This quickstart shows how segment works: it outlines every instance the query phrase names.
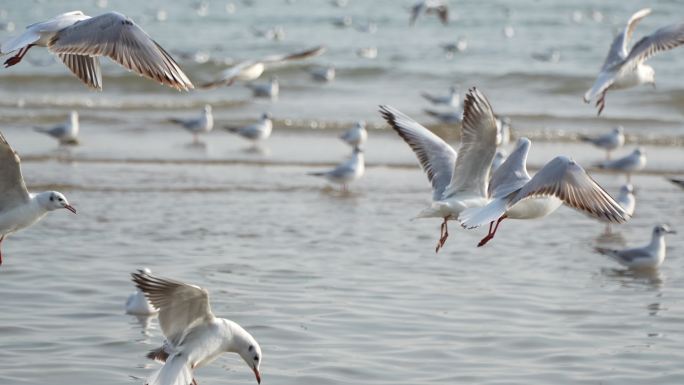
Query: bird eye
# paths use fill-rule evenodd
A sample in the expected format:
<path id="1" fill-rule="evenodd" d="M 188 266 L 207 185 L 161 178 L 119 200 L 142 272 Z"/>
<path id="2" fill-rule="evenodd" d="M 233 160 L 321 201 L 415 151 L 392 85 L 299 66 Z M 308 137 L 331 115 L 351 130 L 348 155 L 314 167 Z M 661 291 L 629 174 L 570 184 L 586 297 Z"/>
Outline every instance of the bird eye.
<path id="1" fill-rule="evenodd" d="M 256 356 L 253 358 L 255 359 L 253 360 L 258 362 L 259 361 L 259 357 L 257 356 Z"/>
<path id="2" fill-rule="evenodd" d="M 249 351 L 252 351 L 254 349 L 253 345 L 250 345 L 248 348 Z"/>
<path id="3" fill-rule="evenodd" d="M 57 199 L 61 202 L 64 200 L 61 198 Z"/>

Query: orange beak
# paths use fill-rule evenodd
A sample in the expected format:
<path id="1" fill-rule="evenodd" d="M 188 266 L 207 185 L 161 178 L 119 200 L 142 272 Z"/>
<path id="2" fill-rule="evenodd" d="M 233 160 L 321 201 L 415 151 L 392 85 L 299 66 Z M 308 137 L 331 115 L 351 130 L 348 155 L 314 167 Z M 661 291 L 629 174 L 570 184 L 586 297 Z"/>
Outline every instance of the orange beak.
<path id="1" fill-rule="evenodd" d="M 254 373 L 258 384 L 260 384 L 261 380 L 261 379 L 259 371 L 256 367 L 257 366 L 253 366 L 253 371 Z"/>
<path id="2" fill-rule="evenodd" d="M 76 214 L 76 209 L 72 206 L 68 204 L 63 207 L 65 208 L 75 214 Z"/>

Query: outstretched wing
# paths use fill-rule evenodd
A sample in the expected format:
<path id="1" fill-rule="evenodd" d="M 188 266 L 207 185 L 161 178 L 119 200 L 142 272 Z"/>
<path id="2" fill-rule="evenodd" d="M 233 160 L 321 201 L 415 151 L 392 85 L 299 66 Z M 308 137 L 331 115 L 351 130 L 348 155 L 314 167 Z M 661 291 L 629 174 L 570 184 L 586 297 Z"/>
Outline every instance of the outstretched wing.
<path id="1" fill-rule="evenodd" d="M 159 323 L 166 339 L 174 346 L 181 341 L 187 330 L 199 323 L 211 321 L 214 317 L 209 304 L 208 292 L 200 287 L 165 278 L 161 278 L 140 270 L 136 273 L 132 273 L 132 278 L 137 287 L 145 294 L 153 306 L 159 309 Z"/>
<path id="2" fill-rule="evenodd" d="M 93 56 L 70 54 L 58 54 L 59 57 L 63 62 L 72 72 L 75 75 L 91 88 L 101 90 L 102 88 L 102 78 L 99 60 L 97 56 Z"/>
<path id="3" fill-rule="evenodd" d="M 608 69 L 617 64 L 622 63 L 629 53 L 628 46 L 632 38 L 633 33 L 637 25 L 644 17 L 648 16 L 651 12 L 651 8 L 646 8 L 638 11 L 631 16 L 622 32 L 616 36 L 612 43 L 608 54 L 601 69 L 603 71 Z"/>
<path id="4" fill-rule="evenodd" d="M 179 90 L 186 90 L 194 88 L 191 82 L 171 56 L 144 31 L 135 23 L 122 14 L 114 12 L 111 12 L 80 21 L 58 33 L 48 44 L 48 49 L 57 54 L 67 54 L 91 56 L 106 56 L 128 69 L 146 77 Z"/>
<path id="5" fill-rule="evenodd" d="M 3 183 L 0 183 L 0 212 L 4 211 L 29 201 L 30 197 L 21 173 L 19 157 L 9 144 L 3 134 L 0 132 L 0 179 Z"/>
<path id="6" fill-rule="evenodd" d="M 626 222 L 630 216 L 606 191 L 593 180 L 579 164 L 564 156 L 558 156 L 544 166 L 508 203 L 508 207 L 511 207 L 523 199 L 544 196 L 554 196 L 562 200 L 565 204 L 600 220 L 609 222 L 620 223 Z"/>
<path id="7" fill-rule="evenodd" d="M 624 67 L 632 67 L 648 59 L 654 55 L 660 52 L 672 49 L 684 44 L 684 23 L 680 23 L 661 28 L 650 35 L 644 37 L 635 44 L 629 54 L 625 59 Z"/>
<path id="8" fill-rule="evenodd" d="M 303 51 L 299 51 L 294 53 L 281 55 L 271 55 L 259 60 L 264 63 L 273 63 L 285 61 L 296 60 L 300 60 L 320 55 L 325 52 L 326 48 L 323 46 L 317 46 Z"/>
<path id="9" fill-rule="evenodd" d="M 399 135 L 409 145 L 416 155 L 421 166 L 427 175 L 433 187 L 433 200 L 441 200 L 444 192 L 451 180 L 457 157 L 456 151 L 442 139 L 426 128 L 404 114 L 392 107 L 388 106 L 380 106 L 380 111 L 382 116 Z"/>
<path id="10" fill-rule="evenodd" d="M 502 198 L 521 188 L 531 179 L 526 168 L 526 163 L 531 143 L 528 138 L 519 138 L 516 148 L 496 170 L 493 174 L 489 183 L 488 194 L 490 198 Z"/>

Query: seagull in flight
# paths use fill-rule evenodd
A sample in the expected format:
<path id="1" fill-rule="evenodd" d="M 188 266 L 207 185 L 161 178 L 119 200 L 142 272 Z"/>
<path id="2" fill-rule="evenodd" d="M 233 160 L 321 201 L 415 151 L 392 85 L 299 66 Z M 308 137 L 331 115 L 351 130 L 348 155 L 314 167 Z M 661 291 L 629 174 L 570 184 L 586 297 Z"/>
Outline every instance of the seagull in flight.
<path id="1" fill-rule="evenodd" d="M 439 18 L 443 25 L 447 25 L 449 21 L 448 18 L 448 3 L 444 0 L 421 0 L 411 7 L 410 25 L 413 26 L 420 15 L 424 13 L 427 15 L 436 14 Z"/>
<path id="2" fill-rule="evenodd" d="M 435 251 L 438 252 L 444 245 L 448 237 L 448 220 L 457 220 L 462 212 L 471 207 L 481 207 L 488 203 L 487 193 L 490 167 L 496 151 L 496 143 L 497 129 L 494 114 L 487 98 L 477 89 L 473 87 L 467 92 L 464 102 L 462 133 L 462 142 L 458 153 L 442 139 L 426 128 L 394 108 L 389 106 L 380 106 L 381 115 L 405 142 L 409 145 L 416 155 L 421 166 L 427 175 L 433 190 L 431 206 L 421 211 L 416 218 L 442 218 L 440 237 Z"/>
<path id="3" fill-rule="evenodd" d="M 163 346 L 150 352 L 146 357 L 165 363 L 162 367 L 152 374 L 147 380 L 145 385 L 198 385 L 193 376 L 193 371 L 212 362 L 223 353 L 237 353 L 253 371 L 258 383 L 262 380 L 259 370 L 262 359 L 261 349 L 254 337 L 238 324 L 230 320 L 216 317 L 211 310 L 208 291 L 200 287 L 174 280 L 159 277 L 140 270 L 132 275 L 132 279 L 138 289 L 144 293 L 152 305 L 159 310 L 159 324 L 166 339 Z"/>
<path id="4" fill-rule="evenodd" d="M 57 55 L 68 68 L 83 82 L 89 87 L 98 90 L 102 90 L 102 80 L 99 56 L 107 56 L 130 71 L 176 89 L 185 91 L 194 88 L 191 82 L 171 56 L 143 30 L 129 18 L 117 12 L 110 12 L 93 17 L 83 14 L 80 10 L 59 15 L 49 20 L 27 26 L 24 33 L 5 42 L 0 45 L 0 56 L 19 50 L 17 54 L 5 61 L 5 67 L 13 66 L 19 63 L 30 48 L 36 46 L 47 47 L 48 51 Z"/>
<path id="5" fill-rule="evenodd" d="M 34 224 L 44 217 L 48 212 L 60 209 L 67 209 L 75 214 L 76 210 L 69 203 L 64 195 L 56 191 L 48 191 L 35 194 L 28 191 L 21 173 L 20 158 L 9 144 L 2 133 L 0 133 L 0 245 L 6 236 Z M 2 255 L 0 251 L 0 264 L 2 264 Z"/>
<path id="6" fill-rule="evenodd" d="M 272 55 L 259 59 L 243 61 L 224 71 L 215 79 L 209 82 L 202 84 L 199 88 L 210 89 L 225 86 L 230 86 L 236 81 L 244 81 L 248 82 L 258 79 L 269 65 L 295 60 L 300 60 L 320 55 L 326 51 L 325 46 L 318 46 L 313 48 L 289 54 Z"/>
<path id="7" fill-rule="evenodd" d="M 660 28 L 651 34 L 644 37 L 628 49 L 635 28 L 642 19 L 651 13 L 650 7 L 638 11 L 632 15 L 623 31 L 612 42 L 608 55 L 592 88 L 587 91 L 584 96 L 585 104 L 596 98 L 599 116 L 605 107 L 605 99 L 607 91 L 613 89 L 617 90 L 629 88 L 644 84 L 652 84 L 655 88 L 655 71 L 651 66 L 644 64 L 649 58 L 660 52 L 672 49 L 684 44 L 684 23 L 675 24 Z"/>

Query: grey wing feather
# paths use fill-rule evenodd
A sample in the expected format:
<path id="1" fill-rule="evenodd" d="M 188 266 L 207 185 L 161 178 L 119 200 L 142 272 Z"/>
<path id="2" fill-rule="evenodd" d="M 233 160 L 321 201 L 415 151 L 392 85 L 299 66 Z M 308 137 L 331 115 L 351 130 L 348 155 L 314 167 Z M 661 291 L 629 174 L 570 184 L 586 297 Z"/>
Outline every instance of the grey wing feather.
<path id="1" fill-rule="evenodd" d="M 530 141 L 526 138 L 521 138 L 516 148 L 497 169 L 493 174 L 489 183 L 488 192 L 490 198 L 502 198 L 523 187 L 531 178 L 528 173 L 526 167 L 526 163 L 530 145 Z"/>
<path id="2" fill-rule="evenodd" d="M 411 148 L 415 153 L 422 168 L 427 175 L 433 187 L 433 200 L 439 200 L 442 198 L 444 191 L 449 184 L 451 180 L 456 161 L 457 155 L 456 151 L 442 139 L 426 128 L 394 108 L 389 106 L 380 106 L 380 112 L 383 117 L 388 123 Z"/>
<path id="3" fill-rule="evenodd" d="M 615 38 L 612 43 L 608 54 L 601 69 L 603 71 L 622 63 L 629 53 L 627 47 L 632 38 L 634 30 L 639 22 L 645 17 L 651 13 L 651 8 L 645 8 L 636 12 L 631 16 L 626 25 L 624 30 L 619 33 Z"/>
<path id="4" fill-rule="evenodd" d="M 673 25 L 667 26 L 659 29 L 652 34 L 644 37 L 634 45 L 628 56 L 624 60 L 626 66 L 635 65 L 644 61 L 651 57 L 657 53 L 675 48 L 684 44 L 684 23 L 681 23 Z"/>
<path id="5" fill-rule="evenodd" d="M 3 134 L 0 131 L 0 180 L 3 180 L 0 184 L 0 212 L 30 201 L 30 197 L 21 173 L 19 157 L 9 144 Z"/>
<path id="6" fill-rule="evenodd" d="M 455 165 L 451 181 L 444 194 L 446 198 L 458 192 L 471 192 L 486 197 L 487 191 L 490 167 L 496 151 L 496 140 L 497 132 L 496 121 L 491 106 L 485 96 L 477 88 L 472 88 L 466 95 L 464 102 L 462 137 L 462 142 Z"/>
<path id="7" fill-rule="evenodd" d="M 635 161 L 632 156 L 625 156 L 625 157 L 609 161 L 605 161 L 597 165 L 599 168 L 616 169 L 623 169 L 631 166 Z"/>
<path id="8" fill-rule="evenodd" d="M 509 202 L 509 208 L 524 199 L 539 196 L 554 196 L 562 200 L 566 205 L 583 212 L 602 221 L 617 223 L 624 223 L 630 218 L 629 214 L 600 186 L 586 173 L 582 167 L 567 157 L 560 156 L 547 163 Z"/>
<path id="9" fill-rule="evenodd" d="M 126 68 L 139 74 L 179 90 L 186 90 L 194 88 L 190 81 L 171 56 L 144 31 L 132 21 L 125 16 L 115 12 L 110 12 L 92 18 L 80 21 L 58 33 L 48 44 L 48 49 L 52 52 L 59 54 L 70 54 L 92 56 L 107 56 Z"/>
<path id="10" fill-rule="evenodd" d="M 166 338 L 174 347 L 180 342 L 187 331 L 200 322 L 211 320 L 214 316 L 210 309 L 208 292 L 202 288 L 173 280 L 155 276 L 141 271 L 132 274 L 132 278 L 137 287 L 144 293 L 154 307 L 159 308 L 159 323 Z"/>
<path id="11" fill-rule="evenodd" d="M 268 56 L 262 59 L 261 62 L 266 63 L 273 63 L 282 61 L 297 60 L 313 57 L 320 55 L 325 52 L 326 49 L 325 46 L 317 46 L 303 51 L 299 51 L 294 53 L 282 55 L 274 55 Z"/>
<path id="12" fill-rule="evenodd" d="M 44 133 L 53 137 L 58 138 L 62 137 L 66 132 L 66 125 L 62 124 L 49 128 L 47 128 L 35 127 L 35 130 L 39 132 Z"/>
<path id="13" fill-rule="evenodd" d="M 91 56 L 71 54 L 58 54 L 59 57 L 63 62 L 72 72 L 75 75 L 91 88 L 101 90 L 102 88 L 102 80 L 99 59 L 95 56 Z"/>

